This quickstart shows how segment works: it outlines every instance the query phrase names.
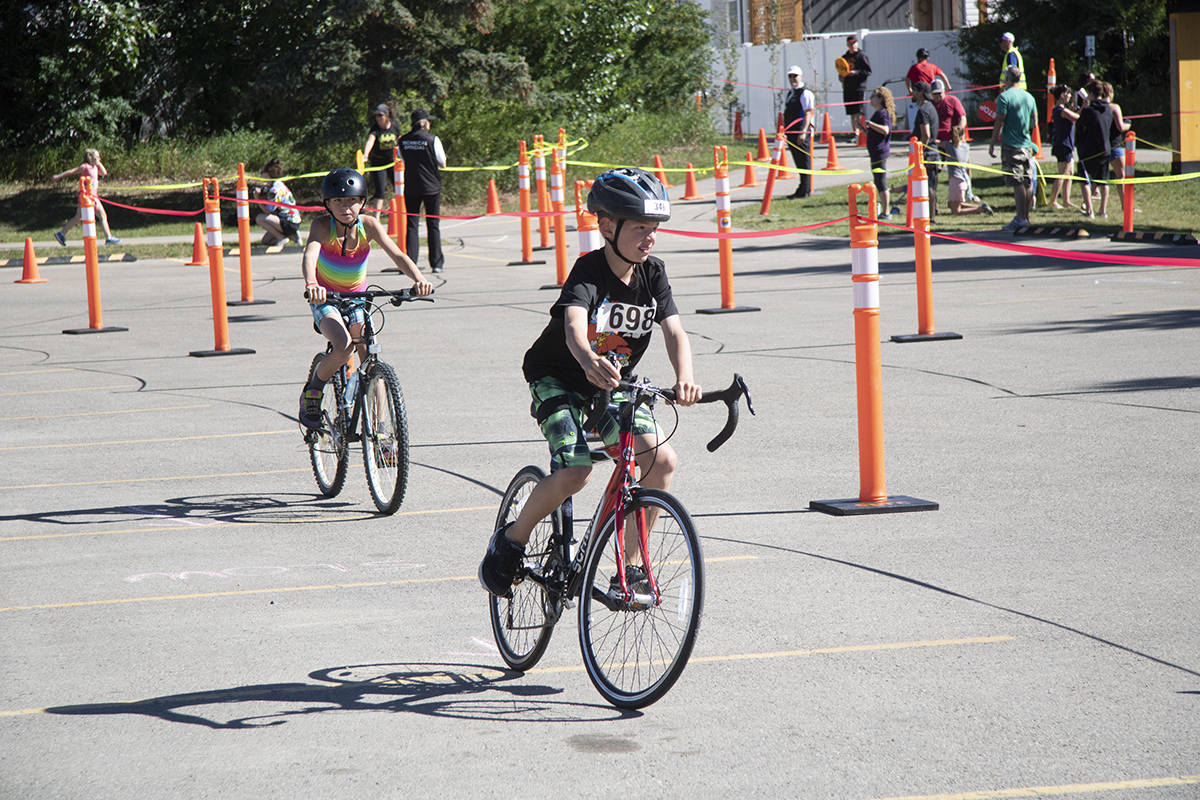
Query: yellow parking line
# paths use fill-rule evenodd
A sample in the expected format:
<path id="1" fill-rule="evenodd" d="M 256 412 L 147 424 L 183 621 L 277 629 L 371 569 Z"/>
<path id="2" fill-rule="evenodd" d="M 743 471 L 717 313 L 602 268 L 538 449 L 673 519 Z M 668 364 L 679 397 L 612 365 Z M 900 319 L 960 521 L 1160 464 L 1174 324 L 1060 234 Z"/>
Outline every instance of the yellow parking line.
<path id="1" fill-rule="evenodd" d="M 94 386 L 59 389 L 49 389 L 15 392 L 8 392 L 0 393 L 0 397 L 31 396 L 29 395 L 49 394 L 66 393 L 90 391 L 98 391 L 114 389 L 128 389 L 131 385 L 127 383 L 125 384 Z"/>
<path id="2" fill-rule="evenodd" d="M 194 525 L 180 525 L 118 529 L 114 530 L 92 530 L 61 533 L 0 537 L 0 542 L 41 540 L 95 536 L 173 532 L 193 532 L 219 527 L 254 527 L 268 525 L 296 525 L 365 520 L 376 518 L 374 512 L 354 515 L 297 520 L 252 522 L 233 522 L 222 520 L 210 520 L 207 524 L 198 527 Z M 480 511 L 495 511 L 495 505 L 424 510 L 401 511 L 392 516 L 397 517 Z M 186 517 L 179 517 L 181 522 L 197 522 L 204 518 Z"/>
<path id="3" fill-rule="evenodd" d="M 31 375 L 55 373 L 61 372 L 76 371 L 72 368 L 47 368 L 43 369 L 36 369 L 4 372 L 0 372 L 0 376 Z"/>
<path id="4" fill-rule="evenodd" d="M 392 580 L 252 589 L 153 596 L 65 602 L 0 608 L 0 613 L 22 611 L 78 608 L 97 606 L 145 603 L 283 593 L 305 592 L 429 584 L 478 580 L 476 575 L 402 579 Z M 727 561 L 756 559 L 757 556 L 748 555 L 705 559 L 705 564 Z M 449 509 L 437 511 L 412 513 L 441 513 L 468 509 Z"/>
<path id="5" fill-rule="evenodd" d="M 192 441 L 207 439 L 238 438 L 257 436 L 288 434 L 298 435 L 298 427 L 285 430 L 196 435 L 187 436 L 88 442 L 82 442 L 24 445 L 0 447 L 0 451 L 65 448 L 109 446 L 171 442 Z"/>
<path id="6" fill-rule="evenodd" d="M 1200 784 L 1200 776 L 1180 776 L 1159 778 L 1077 784 L 1051 785 L 992 790 L 983 790 L 958 793 L 948 793 L 877 798 L 873 800 L 990 800 L 997 798 L 1041 797 L 1170 787 Z"/>
<path id="7" fill-rule="evenodd" d="M 0 486 L 0 490 L 35 489 L 72 487 L 117 484 L 128 484 L 139 483 L 238 477 L 245 477 L 302 472 L 310 472 L 309 467 L 245 472 L 165 476 L 141 478 L 113 479 L 73 482 Z"/>
<path id="8" fill-rule="evenodd" d="M 208 403 L 195 404 L 159 407 L 153 407 L 142 409 L 127 409 L 93 412 L 79 412 L 56 414 L 43 414 L 8 417 L 0 417 L 0 421 L 13 421 L 36 420 L 76 417 L 105 416 L 123 414 L 143 413 L 157 411 L 167 411 L 184 410 L 210 407 Z"/>

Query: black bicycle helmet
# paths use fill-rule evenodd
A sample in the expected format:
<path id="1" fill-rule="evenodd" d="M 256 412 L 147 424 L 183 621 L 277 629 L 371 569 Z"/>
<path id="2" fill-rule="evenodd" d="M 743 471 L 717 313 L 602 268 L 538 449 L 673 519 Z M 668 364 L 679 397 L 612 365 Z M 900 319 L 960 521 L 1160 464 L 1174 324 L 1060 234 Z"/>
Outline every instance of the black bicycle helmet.
<path id="1" fill-rule="evenodd" d="M 367 197 L 367 188 L 365 180 L 361 174 L 355 170 L 348 168 L 337 168 L 328 173 L 323 180 L 321 188 L 323 200 L 341 197 Z"/>
<path id="2" fill-rule="evenodd" d="M 594 181 L 587 199 L 587 209 L 593 213 L 603 213 L 617 220 L 635 220 L 641 222 L 664 222 L 670 219 L 670 203 L 665 187 L 653 174 L 637 168 L 617 168 L 598 176 Z"/>

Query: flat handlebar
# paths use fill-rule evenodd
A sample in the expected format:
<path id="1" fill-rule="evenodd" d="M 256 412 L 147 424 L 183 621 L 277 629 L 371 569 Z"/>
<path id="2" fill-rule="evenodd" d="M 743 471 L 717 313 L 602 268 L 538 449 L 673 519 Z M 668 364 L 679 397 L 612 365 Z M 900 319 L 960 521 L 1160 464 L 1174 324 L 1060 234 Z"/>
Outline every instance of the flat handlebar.
<path id="1" fill-rule="evenodd" d="M 368 289 L 364 291 L 344 292 L 326 291 L 326 301 L 332 301 L 360 299 L 371 301 L 379 297 L 390 297 L 392 305 L 398 306 L 405 302 L 424 301 L 433 302 L 432 297 L 420 297 L 412 295 L 410 289 L 396 290 Z M 304 298 L 309 300 L 309 293 L 307 288 L 304 293 Z"/>

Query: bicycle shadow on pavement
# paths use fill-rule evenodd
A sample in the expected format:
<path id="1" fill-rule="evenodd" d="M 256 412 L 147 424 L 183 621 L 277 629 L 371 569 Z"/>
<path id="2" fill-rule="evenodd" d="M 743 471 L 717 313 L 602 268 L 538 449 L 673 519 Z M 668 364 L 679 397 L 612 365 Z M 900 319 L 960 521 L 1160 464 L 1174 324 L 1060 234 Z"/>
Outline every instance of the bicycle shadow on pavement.
<path id="1" fill-rule="evenodd" d="M 625 711 L 605 705 L 545 699 L 562 693 L 563 689 L 518 681 L 524 673 L 484 665 L 413 662 L 407 663 L 355 665 L 326 668 L 308 674 L 316 683 L 279 683 L 241 686 L 153 697 L 135 701 L 58 706 L 44 709 L 44 713 L 68 716 L 141 715 L 167 721 L 224 730 L 244 730 L 283 725 L 288 719 L 333 711 L 404 712 L 434 717 L 497 722 L 598 722 L 642 716 L 640 711 Z M 221 709 L 232 709 L 238 704 L 266 705 L 260 712 L 226 718 Z"/>
<path id="2" fill-rule="evenodd" d="M 175 497 L 143 504 L 129 504 L 117 506 L 48 510 L 0 516 L 0 523 L 18 521 L 64 525 L 98 524 L 108 521 L 122 523 L 160 521 L 177 521 L 186 525 L 241 523 L 296 523 L 328 521 L 327 513 L 354 509 L 353 502 L 327 499 L 317 493 L 278 493 L 266 494 L 248 493 Z M 378 516 L 373 513 L 361 512 L 361 520 Z"/>

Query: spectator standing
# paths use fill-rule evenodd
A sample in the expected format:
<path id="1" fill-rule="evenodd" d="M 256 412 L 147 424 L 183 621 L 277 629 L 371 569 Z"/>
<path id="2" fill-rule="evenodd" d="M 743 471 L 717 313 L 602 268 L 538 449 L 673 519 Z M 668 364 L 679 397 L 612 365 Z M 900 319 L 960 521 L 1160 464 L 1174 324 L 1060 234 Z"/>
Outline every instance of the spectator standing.
<path id="1" fill-rule="evenodd" d="M 294 195 L 281 179 L 284 172 L 280 157 L 273 157 L 264 167 L 261 174 L 273 181 L 265 190 L 260 186 L 254 186 L 255 197 L 265 195 L 272 204 L 264 204 L 255 219 L 256 223 L 266 231 L 262 239 L 262 244 L 269 246 L 289 240 L 299 243 L 298 233 L 301 220 L 300 212 L 295 208 L 296 202 Z"/>
<path id="2" fill-rule="evenodd" d="M 950 90 L 950 81 L 942 69 L 929 60 L 930 52 L 923 47 L 916 50 L 916 61 L 909 69 L 905 78 L 907 91 L 911 94 L 914 85 L 918 82 L 924 82 L 932 86 L 935 81 L 940 80 L 946 90 Z"/>
<path id="3" fill-rule="evenodd" d="M 1017 69 L 1021 77 L 1016 86 L 1023 90 L 1027 89 L 1022 55 L 1015 44 L 1015 36 L 1010 32 L 1006 32 L 1001 35 L 999 42 L 1002 53 L 999 82 L 1004 92 L 1007 70 L 1013 66 Z"/>
<path id="4" fill-rule="evenodd" d="M 1087 85 L 1088 104 L 1079 110 L 1079 118 L 1076 124 L 1076 146 L 1081 168 L 1090 181 L 1097 184 L 1100 196 L 1100 215 L 1106 218 L 1109 192 L 1108 180 L 1109 176 L 1110 132 L 1114 122 L 1112 110 L 1104 96 L 1103 87 L 1099 81 L 1094 80 Z M 1088 190 L 1084 197 L 1082 213 L 1089 218 L 1094 217 L 1092 193 Z"/>
<path id="5" fill-rule="evenodd" d="M 937 142 L 943 163 L 957 161 L 957 147 L 954 141 L 953 130 L 957 128 L 960 132 L 960 140 L 965 138 L 966 115 L 964 106 L 956 96 L 948 93 L 945 83 L 940 79 L 936 79 L 931 83 L 930 96 L 938 116 Z M 970 174 L 965 172 L 965 196 L 969 197 L 971 193 Z M 963 144 L 967 147 L 969 156 L 969 145 L 964 139 Z"/>
<path id="6" fill-rule="evenodd" d="M 850 117 L 852 132 L 849 142 L 853 143 L 856 138 L 853 132 L 863 127 L 864 116 L 862 108 L 864 97 L 864 87 L 872 71 L 868 57 L 861 49 L 858 37 L 852 34 L 847 37 L 847 52 L 841 57 L 846 62 L 847 70 L 845 75 L 840 75 L 843 85 L 843 99 L 846 112 Z"/>
<path id="7" fill-rule="evenodd" d="M 68 176 L 80 175 L 89 179 L 89 194 L 95 210 L 95 215 L 101 224 L 105 234 L 105 244 L 120 244 L 120 239 L 112 235 L 104 206 L 98 196 L 98 178 L 107 176 L 108 172 L 102 163 L 100 152 L 96 149 L 90 148 L 85 151 L 85 161 L 77 167 L 52 176 L 52 180 L 56 181 Z M 60 245 L 66 246 L 66 233 L 75 225 L 81 222 L 81 213 L 77 204 L 74 216 L 58 231 L 54 235 Z"/>
<path id="8" fill-rule="evenodd" d="M 1058 174 L 1064 176 L 1056 180 L 1049 199 L 1050 208 L 1074 207 L 1070 200 L 1072 182 L 1068 179 L 1074 174 L 1075 160 L 1075 125 L 1080 115 L 1072 108 L 1073 96 L 1069 87 L 1061 84 L 1052 88 L 1051 92 L 1056 104 L 1052 112 L 1051 151 L 1058 163 Z M 1063 206 L 1057 202 L 1061 190 L 1063 200 Z"/>
<path id="9" fill-rule="evenodd" d="M 804 85 L 802 67 L 794 65 L 788 69 L 788 78 L 790 86 L 784 105 L 784 117 L 786 137 L 796 169 L 812 170 L 812 132 L 814 127 L 815 109 L 815 98 L 813 92 Z M 811 193 L 811 174 L 807 172 L 798 173 L 799 185 L 791 197 L 796 198 L 808 197 Z"/>
<path id="10" fill-rule="evenodd" d="M 398 144 L 399 134 L 398 126 L 392 122 L 391 108 L 385 103 L 381 103 L 373 110 L 373 125 L 369 132 L 363 149 L 365 162 L 373 168 L 366 173 L 372 193 L 370 203 L 377 218 L 387 198 L 391 175 L 387 167 L 394 163 L 394 150 Z"/>
<path id="11" fill-rule="evenodd" d="M 912 102 L 916 104 L 916 111 L 913 124 L 913 135 L 923 147 L 924 161 L 927 171 L 931 221 L 936 218 L 937 212 L 938 178 L 940 170 L 940 154 L 937 137 L 939 128 L 938 114 L 930 98 L 930 85 L 923 81 L 917 81 L 912 88 Z"/>
<path id="12" fill-rule="evenodd" d="M 887 160 L 890 154 L 890 137 L 895 118 L 895 106 L 890 90 L 881 86 L 872 91 L 870 103 L 874 113 L 869 121 L 864 118 L 861 122 L 861 129 L 866 132 L 868 154 L 878 198 L 876 212 L 878 219 L 887 220 L 891 218 L 890 194 L 887 181 Z"/>
<path id="13" fill-rule="evenodd" d="M 996 104 L 996 118 L 989 146 L 989 155 L 994 159 L 996 145 L 1001 143 L 1001 162 L 1006 184 L 1013 189 L 1016 211 L 1014 218 L 1003 229 L 1012 232 L 1029 225 L 1029 215 L 1033 202 L 1033 144 L 1030 133 L 1037 122 L 1037 108 L 1033 96 L 1018 85 L 1022 82 L 1022 75 L 1018 68 L 1009 66 L 1005 74 L 1005 89 L 998 98 Z"/>
<path id="14" fill-rule="evenodd" d="M 405 166 L 405 197 L 407 216 L 407 230 L 406 247 L 408 256 L 415 262 L 419 251 L 419 210 L 423 205 L 426 221 L 428 260 L 432 272 L 441 272 L 444 268 L 444 258 L 440 238 L 440 204 L 441 182 L 439 169 L 446 166 L 445 151 L 439 138 L 430 132 L 430 124 L 437 119 L 422 107 L 411 112 L 411 131 L 400 139 L 400 147 Z"/>
<path id="15" fill-rule="evenodd" d="M 949 163 L 947 167 L 948 179 L 948 206 L 952 214 L 957 215 L 984 213 L 990 216 L 994 214 L 994 210 L 985 202 L 971 203 L 966 200 L 970 182 L 970 172 L 968 167 L 970 156 L 969 144 L 964 140 L 964 128 L 955 126 L 951 130 L 951 140 L 947 144 L 950 149 Z"/>

